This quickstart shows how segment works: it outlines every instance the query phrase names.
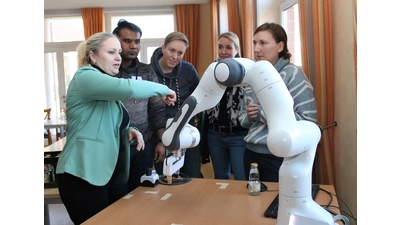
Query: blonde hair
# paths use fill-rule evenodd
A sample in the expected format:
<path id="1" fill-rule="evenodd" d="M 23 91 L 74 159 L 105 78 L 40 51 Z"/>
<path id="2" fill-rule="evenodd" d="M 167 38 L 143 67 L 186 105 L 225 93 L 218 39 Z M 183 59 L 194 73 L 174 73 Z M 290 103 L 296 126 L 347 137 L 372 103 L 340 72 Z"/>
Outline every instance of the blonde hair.
<path id="1" fill-rule="evenodd" d="M 232 41 L 233 42 L 236 49 L 240 57 L 240 42 L 238 37 L 235 33 L 231 32 L 225 32 L 221 34 L 220 34 L 218 38 L 218 40 L 223 37 L 228 39 Z"/>
<path id="2" fill-rule="evenodd" d="M 164 46 L 166 46 L 171 42 L 175 40 L 179 40 L 184 42 L 187 49 L 189 46 L 189 41 L 185 34 L 184 34 L 180 32 L 176 31 L 177 32 L 173 32 L 167 35 L 167 37 L 166 37 L 164 42 Z"/>
<path id="3" fill-rule="evenodd" d="M 92 64 L 91 60 L 89 56 L 89 52 L 91 51 L 96 54 L 97 54 L 98 50 L 101 46 L 103 42 L 112 37 L 117 38 L 114 34 L 109 33 L 105 32 L 98 32 L 100 33 L 96 33 L 91 36 L 86 40 L 80 43 L 77 48 L 77 54 L 78 68 Z"/>

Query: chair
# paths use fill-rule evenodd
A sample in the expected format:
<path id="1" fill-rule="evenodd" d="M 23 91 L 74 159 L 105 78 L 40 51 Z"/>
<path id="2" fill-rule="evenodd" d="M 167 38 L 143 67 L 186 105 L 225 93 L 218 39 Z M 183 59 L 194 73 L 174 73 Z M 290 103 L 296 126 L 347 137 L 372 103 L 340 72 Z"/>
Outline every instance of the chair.
<path id="1" fill-rule="evenodd" d="M 56 131 L 56 141 L 57 141 L 62 138 L 61 137 L 60 129 L 57 128 Z M 66 115 L 66 108 L 60 108 L 60 112 L 64 112 Z M 63 134 L 64 138 L 66 136 L 65 129 L 64 130 L 64 136 Z"/>
<path id="2" fill-rule="evenodd" d="M 45 129 L 44 132 L 44 138 L 48 140 L 48 145 L 51 145 L 52 143 L 52 135 L 50 129 Z M 44 109 L 44 115 L 45 113 L 44 119 L 51 120 L 50 116 L 51 108 L 47 108 L 49 109 Z"/>

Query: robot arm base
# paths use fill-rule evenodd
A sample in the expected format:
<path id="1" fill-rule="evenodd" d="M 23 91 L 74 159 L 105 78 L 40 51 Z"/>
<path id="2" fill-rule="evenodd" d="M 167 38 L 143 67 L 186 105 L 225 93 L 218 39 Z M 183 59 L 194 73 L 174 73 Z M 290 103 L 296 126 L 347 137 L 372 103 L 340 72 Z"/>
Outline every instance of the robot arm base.
<path id="1" fill-rule="evenodd" d="M 172 154 L 166 157 L 163 164 L 163 174 L 164 174 L 160 180 L 161 185 L 162 184 L 166 184 L 170 185 L 174 184 L 183 184 L 191 180 L 190 178 L 183 174 L 179 174 L 180 168 L 182 168 L 183 167 L 186 149 L 178 149 L 180 150 L 176 150 L 172 151 Z"/>
<path id="2" fill-rule="evenodd" d="M 290 219 L 289 225 L 290 224 L 305 224 L 322 225 L 334 225 L 333 220 L 332 218 L 331 222 L 323 221 L 316 219 L 308 217 L 306 217 L 299 215 L 292 215 Z"/>
<path id="3" fill-rule="evenodd" d="M 278 212 L 277 225 L 298 224 L 328 225 L 334 225 L 334 220 L 330 214 L 317 203 L 309 196 L 301 198 L 288 197 L 280 195 L 279 198 L 279 208 Z"/>

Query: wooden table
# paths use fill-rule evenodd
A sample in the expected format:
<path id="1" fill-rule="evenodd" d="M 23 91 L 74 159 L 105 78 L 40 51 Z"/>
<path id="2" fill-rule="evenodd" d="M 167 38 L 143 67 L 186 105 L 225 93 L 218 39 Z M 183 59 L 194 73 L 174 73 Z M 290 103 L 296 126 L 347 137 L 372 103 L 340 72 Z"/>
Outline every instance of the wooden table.
<path id="1" fill-rule="evenodd" d="M 44 152 L 45 154 L 48 153 L 61 152 L 64 146 L 66 141 L 66 137 L 65 137 L 61 138 L 61 139 L 57 141 L 52 144 L 45 147 L 44 148 Z"/>
<path id="2" fill-rule="evenodd" d="M 60 128 L 60 137 L 63 138 L 65 133 L 66 132 L 64 132 L 67 121 L 65 120 L 57 119 L 54 119 L 50 120 L 44 120 L 44 128 L 47 129 L 56 128 Z"/>
<path id="3" fill-rule="evenodd" d="M 117 224 L 121 225 L 130 224 L 178 225 L 213 224 L 237 224 L 241 225 L 246 224 L 251 224 L 276 225 L 276 219 L 263 217 L 263 213 L 278 193 L 278 183 L 263 182 L 267 185 L 269 191 L 263 192 L 258 196 L 250 196 L 247 191 L 246 185 L 247 181 L 203 179 L 193 179 L 189 182 L 181 185 L 164 185 L 160 184 L 155 187 L 139 187 L 113 204 L 83 223 L 83 225 L 102 225 Z M 327 193 L 320 191 L 315 200 L 320 204 L 328 204 L 330 197 Z M 336 193 L 332 185 L 321 185 L 322 188 L 332 193 Z M 337 206 L 337 199 L 333 195 L 332 205 Z"/>

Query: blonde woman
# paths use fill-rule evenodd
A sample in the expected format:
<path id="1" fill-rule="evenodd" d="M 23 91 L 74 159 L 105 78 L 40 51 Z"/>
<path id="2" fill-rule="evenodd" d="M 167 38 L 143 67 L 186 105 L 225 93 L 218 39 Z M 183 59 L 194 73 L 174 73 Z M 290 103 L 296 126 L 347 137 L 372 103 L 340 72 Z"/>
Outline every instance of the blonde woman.
<path id="1" fill-rule="evenodd" d="M 241 104 L 244 94 L 244 87 L 228 87 L 222 97 L 220 102 L 214 107 L 206 111 L 205 125 L 205 129 L 208 129 L 207 135 L 203 135 L 207 138 L 209 152 L 214 172 L 214 179 L 231 179 L 231 172 L 233 173 L 235 180 L 247 180 L 247 176 L 244 169 L 243 158 L 246 143 L 243 140 L 248 130 L 240 125 L 238 118 Z M 238 36 L 232 32 L 225 32 L 220 35 L 218 39 L 218 57 L 215 61 L 219 61 L 228 58 L 240 57 L 240 44 Z"/>
<path id="2" fill-rule="evenodd" d="M 152 96 L 160 96 L 166 105 L 173 105 L 176 99 L 175 92 L 166 86 L 154 82 L 123 79 L 112 77 L 118 74 L 121 61 L 121 47 L 119 39 L 111 33 L 102 32 L 94 34 L 77 47 L 79 68 L 69 85 L 66 101 L 68 123 L 66 128 L 68 135 L 65 145 L 60 155 L 56 169 L 59 192 L 62 200 L 72 221 L 76 224 L 82 223 L 123 196 L 127 193 L 125 184 L 129 175 L 129 143 L 135 139 L 138 143 L 136 150 L 141 151 L 144 147 L 143 135 L 135 128 L 130 126 L 128 113 L 121 101 L 133 99 L 148 98 Z"/>

